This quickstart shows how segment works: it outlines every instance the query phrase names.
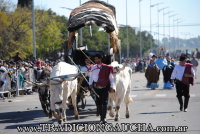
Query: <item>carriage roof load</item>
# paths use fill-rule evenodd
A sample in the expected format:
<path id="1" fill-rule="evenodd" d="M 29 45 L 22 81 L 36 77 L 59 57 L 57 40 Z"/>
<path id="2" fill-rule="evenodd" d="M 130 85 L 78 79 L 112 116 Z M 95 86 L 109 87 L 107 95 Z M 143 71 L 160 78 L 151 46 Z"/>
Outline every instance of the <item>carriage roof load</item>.
<path id="1" fill-rule="evenodd" d="M 96 25 L 102 27 L 109 33 L 115 31 L 118 35 L 118 30 L 116 20 L 116 16 L 115 7 L 103 1 L 91 0 L 74 9 L 71 13 L 69 18 L 68 29 L 71 32 L 75 31 L 81 28 L 82 27 L 90 25 Z"/>
<path id="2" fill-rule="evenodd" d="M 67 45 L 68 50 L 73 48 L 73 45 L 76 41 L 76 31 L 85 26 L 98 25 L 96 26 L 102 27 L 104 28 L 106 32 L 110 35 L 110 39 L 111 49 L 113 48 L 113 52 L 115 53 L 119 53 L 120 45 L 119 46 L 118 33 L 118 29 L 116 19 L 116 14 L 115 7 L 103 1 L 95 0 L 91 0 L 89 1 L 84 3 L 80 6 L 76 8 L 71 12 L 68 23 L 68 31 L 70 32 L 68 38 L 67 43 L 68 41 L 68 47 Z"/>

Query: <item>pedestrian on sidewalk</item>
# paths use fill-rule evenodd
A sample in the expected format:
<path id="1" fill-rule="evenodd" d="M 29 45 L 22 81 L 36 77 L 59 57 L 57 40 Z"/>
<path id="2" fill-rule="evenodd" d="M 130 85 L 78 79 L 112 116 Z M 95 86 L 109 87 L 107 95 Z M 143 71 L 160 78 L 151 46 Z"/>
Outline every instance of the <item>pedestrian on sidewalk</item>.
<path id="1" fill-rule="evenodd" d="M 155 63 L 153 59 L 152 60 L 151 58 L 150 63 L 147 68 L 145 74 L 145 76 L 147 80 L 147 88 L 151 88 L 153 90 L 156 88 L 158 88 L 158 84 L 157 83 L 159 79 L 159 74 L 160 72 L 158 67 Z"/>
<path id="2" fill-rule="evenodd" d="M 183 107 L 184 108 L 184 112 L 188 112 L 187 111 L 190 95 L 189 91 L 190 93 L 189 87 L 190 89 L 190 84 L 194 85 L 193 84 L 194 79 L 193 78 L 195 74 L 193 68 L 192 69 L 192 64 L 188 63 L 186 63 L 186 56 L 182 55 L 184 56 L 180 56 L 179 62 L 180 63 L 176 65 L 172 73 L 171 77 L 172 81 L 172 85 L 174 85 L 174 81 L 175 79 L 176 87 L 177 96 L 180 106 L 180 111 L 183 111 Z M 182 96 L 184 96 L 184 103 L 183 105 L 183 101 Z"/>

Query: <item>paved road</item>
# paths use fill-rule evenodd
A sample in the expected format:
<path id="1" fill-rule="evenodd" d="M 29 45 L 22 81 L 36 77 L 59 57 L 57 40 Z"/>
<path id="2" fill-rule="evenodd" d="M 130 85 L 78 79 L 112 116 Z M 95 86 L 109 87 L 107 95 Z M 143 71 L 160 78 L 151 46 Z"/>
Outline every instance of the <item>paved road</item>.
<path id="1" fill-rule="evenodd" d="M 123 104 L 120 113 L 121 117 L 119 122 L 115 122 L 113 118 L 108 117 L 108 122 L 115 126 L 121 123 L 132 123 L 129 128 L 133 128 L 128 132 L 135 130 L 139 125 L 141 129 L 146 126 L 137 123 L 145 123 L 149 129 L 154 129 L 158 126 L 174 126 L 177 128 L 180 126 L 188 126 L 187 132 L 183 132 L 181 133 L 196 134 L 200 134 L 200 115 L 199 117 L 200 109 L 200 78 L 196 79 L 195 86 L 191 86 L 191 96 L 189 104 L 188 112 L 180 112 L 178 102 L 176 98 L 176 92 L 174 89 L 170 90 L 162 90 L 162 75 L 160 78 L 160 89 L 150 90 L 145 88 L 146 83 L 146 79 L 144 77 L 144 73 L 134 73 L 132 77 L 133 81 L 132 91 L 131 92 L 134 102 L 130 106 L 130 118 L 128 119 L 125 118 L 125 108 Z M 33 95 L 28 95 L 4 100 L 0 100 L 0 134 L 7 134 L 16 133 L 17 131 L 16 126 L 37 126 L 42 123 L 51 125 L 50 123 L 57 124 L 55 119 L 48 119 L 44 114 L 41 108 L 39 101 L 38 94 L 34 93 Z M 95 110 L 94 103 L 90 97 L 87 98 L 87 104 L 88 104 L 84 110 L 80 110 L 80 120 L 74 120 L 72 111 L 67 111 L 67 117 L 68 123 L 98 123 L 99 118 L 95 116 Z M 29 132 L 20 132 L 24 134 Z M 50 132 L 53 133 L 59 133 L 57 132 Z M 150 133 L 148 132 L 141 132 L 144 133 Z M 69 132 L 72 133 L 77 133 L 75 132 Z M 83 131 L 79 133 L 84 133 Z M 138 131 L 134 133 L 139 133 Z M 200 73 L 197 74 L 200 76 Z"/>

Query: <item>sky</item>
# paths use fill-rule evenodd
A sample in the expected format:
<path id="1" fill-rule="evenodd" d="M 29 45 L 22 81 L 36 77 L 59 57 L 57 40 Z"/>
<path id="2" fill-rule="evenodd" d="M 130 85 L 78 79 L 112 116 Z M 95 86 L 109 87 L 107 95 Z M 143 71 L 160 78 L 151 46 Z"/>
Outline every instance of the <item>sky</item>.
<path id="1" fill-rule="evenodd" d="M 178 37 L 184 39 L 192 38 L 195 37 L 200 36 L 200 10 L 199 6 L 200 4 L 200 0 L 131 0 L 127 0 L 127 10 L 128 10 L 127 14 L 128 18 L 127 20 L 127 24 L 139 30 L 139 2 L 141 6 L 141 30 L 150 31 L 150 1 L 152 6 L 160 2 L 159 6 L 152 7 L 151 10 L 152 35 L 158 39 L 158 32 L 159 34 L 159 39 L 162 39 L 164 37 Z M 61 7 L 71 8 L 75 8 L 80 5 L 80 2 L 83 3 L 89 0 L 35 0 L 35 7 L 42 9 L 47 9 L 46 10 L 50 8 L 59 15 L 63 15 L 69 18 L 70 10 L 65 9 Z M 126 0 L 102 0 L 109 3 L 115 6 L 117 15 L 116 17 L 117 23 L 122 25 L 126 25 Z M 164 13 L 171 12 L 171 13 L 164 15 L 164 24 L 163 21 L 163 10 L 159 12 L 159 20 L 158 17 L 158 9 L 162 9 L 165 8 Z M 17 4 L 17 0 L 9 0 L 15 4 Z M 176 15 L 173 17 L 168 18 L 171 15 Z M 159 31 L 158 28 L 158 19 L 159 21 Z M 177 26 L 177 21 L 178 23 L 178 29 Z M 172 27 L 169 27 L 169 23 L 170 25 Z"/>

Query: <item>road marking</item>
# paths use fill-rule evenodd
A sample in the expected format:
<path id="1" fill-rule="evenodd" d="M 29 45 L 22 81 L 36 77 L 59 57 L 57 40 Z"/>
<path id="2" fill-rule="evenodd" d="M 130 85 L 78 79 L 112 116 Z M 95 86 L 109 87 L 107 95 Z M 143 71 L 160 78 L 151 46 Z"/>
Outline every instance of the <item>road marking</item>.
<path id="1" fill-rule="evenodd" d="M 136 95 L 131 95 L 132 98 L 136 98 L 138 96 Z"/>
<path id="2" fill-rule="evenodd" d="M 196 95 L 194 94 L 190 94 L 190 97 L 196 97 Z"/>
<path id="3" fill-rule="evenodd" d="M 23 100 L 15 100 L 12 102 L 21 102 L 25 100 Z"/>
<path id="4" fill-rule="evenodd" d="M 154 90 L 148 89 L 151 91 L 148 91 L 148 92 L 144 94 L 144 96 L 148 96 L 152 94 L 156 94 L 154 93 L 158 92 L 158 90 Z"/>
<path id="5" fill-rule="evenodd" d="M 156 97 L 165 97 L 167 95 L 165 94 L 156 94 Z"/>

